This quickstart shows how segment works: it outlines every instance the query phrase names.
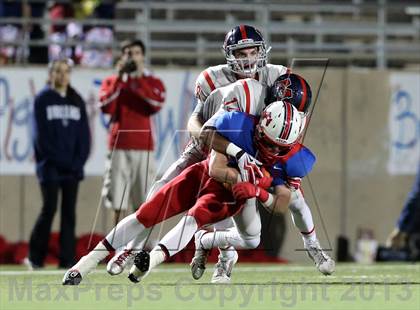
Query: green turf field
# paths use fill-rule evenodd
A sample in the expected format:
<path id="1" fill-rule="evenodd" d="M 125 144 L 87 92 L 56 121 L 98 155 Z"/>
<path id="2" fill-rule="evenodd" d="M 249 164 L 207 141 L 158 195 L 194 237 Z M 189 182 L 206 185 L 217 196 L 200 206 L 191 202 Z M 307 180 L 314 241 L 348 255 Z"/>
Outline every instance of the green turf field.
<path id="1" fill-rule="evenodd" d="M 193 310 L 204 309 L 335 309 L 374 309 L 381 310 L 386 309 L 401 310 L 420 309 L 420 264 L 379 264 L 368 266 L 349 264 L 338 264 L 335 275 L 326 277 L 317 272 L 313 266 L 252 264 L 238 264 L 235 268 L 231 285 L 210 285 L 211 268 L 200 281 L 196 281 L 191 278 L 188 265 L 170 264 L 160 267 L 140 284 L 131 284 L 125 275 L 111 277 L 103 271 L 106 266 L 100 266 L 96 272 L 90 275 L 77 287 L 62 286 L 61 281 L 64 271 L 51 269 L 34 272 L 29 272 L 14 266 L 0 266 L 0 309 L 55 309 L 89 310 L 94 309 L 189 309 Z"/>

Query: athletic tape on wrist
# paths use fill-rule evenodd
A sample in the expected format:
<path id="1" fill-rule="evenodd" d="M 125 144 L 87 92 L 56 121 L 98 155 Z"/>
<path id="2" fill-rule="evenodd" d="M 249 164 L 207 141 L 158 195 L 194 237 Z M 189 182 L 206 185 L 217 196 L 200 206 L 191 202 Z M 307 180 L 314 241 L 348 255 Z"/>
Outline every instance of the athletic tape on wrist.
<path id="1" fill-rule="evenodd" d="M 257 192 L 257 196 L 260 201 L 264 206 L 269 207 L 272 205 L 274 199 L 272 194 L 267 191 L 266 190 L 259 187 L 258 186 Z"/>
<path id="2" fill-rule="evenodd" d="M 243 150 L 234 144 L 233 143 L 229 143 L 226 149 L 226 154 L 237 158 L 237 155 L 242 151 L 243 153 Z"/>

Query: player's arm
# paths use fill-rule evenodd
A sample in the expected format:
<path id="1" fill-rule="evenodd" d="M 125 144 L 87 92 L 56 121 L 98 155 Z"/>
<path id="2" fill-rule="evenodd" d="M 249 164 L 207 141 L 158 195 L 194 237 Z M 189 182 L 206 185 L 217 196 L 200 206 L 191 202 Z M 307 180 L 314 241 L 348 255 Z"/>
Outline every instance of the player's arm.
<path id="1" fill-rule="evenodd" d="M 270 213 L 275 214 L 280 214 L 285 213 L 291 200 L 292 196 L 292 192 L 287 186 L 283 185 L 277 185 L 274 189 L 274 193 L 269 193 L 265 187 L 261 185 L 256 184 L 252 184 L 248 182 L 242 182 L 234 185 L 232 189 L 235 198 L 240 201 L 244 201 L 251 198 L 257 198 L 261 203 Z"/>
<path id="2" fill-rule="evenodd" d="M 214 101 L 221 101 L 217 98 L 221 95 L 215 91 L 208 97 L 204 103 L 200 99 L 198 102 L 193 112 L 188 121 L 187 128 L 191 136 L 198 139 L 201 145 L 205 146 L 208 149 L 213 149 L 218 152 L 234 156 L 237 154 L 231 154 L 227 153 L 227 148 L 230 143 L 226 138 L 217 133 L 216 129 L 213 124 L 214 124 L 218 117 L 222 115 L 226 111 L 220 108 L 216 113 L 209 111 L 214 109 Z M 204 123 L 203 121 L 204 115 L 213 114 L 215 114 L 208 120 Z M 238 152 L 240 150 L 238 147 Z"/>
<path id="3" fill-rule="evenodd" d="M 239 177 L 239 171 L 234 168 L 228 166 L 228 158 L 223 154 L 212 150 L 210 157 L 209 168 L 209 176 L 222 183 L 236 184 Z"/>
<path id="4" fill-rule="evenodd" d="M 187 124 L 187 128 L 190 134 L 194 138 L 199 139 L 200 132 L 204 123 L 204 115 L 205 103 L 215 87 L 213 82 L 209 83 L 211 80 L 208 70 L 203 70 L 197 78 L 195 86 L 194 95 L 196 97 L 197 103 L 193 112 L 189 119 Z"/>
<path id="5" fill-rule="evenodd" d="M 239 141 L 241 138 L 241 125 L 243 120 L 237 120 L 242 118 L 244 114 L 239 114 L 225 111 L 222 109 L 216 113 L 216 120 L 210 124 L 207 123 L 203 125 L 202 134 L 200 135 L 201 143 L 209 148 L 224 154 L 229 155 L 236 159 L 242 180 L 254 183 L 256 179 L 262 177 L 262 174 L 259 167 L 261 164 L 252 156 L 243 149 L 231 141 Z M 213 116 L 209 121 L 209 122 L 213 120 Z"/>
<path id="6" fill-rule="evenodd" d="M 235 111 L 243 112 L 254 115 L 258 111 L 259 99 L 264 89 L 260 83 L 251 79 L 244 79 L 246 80 L 241 80 L 212 92 L 208 97 L 205 103 L 206 107 L 217 107 L 217 111 L 212 113 L 212 116 L 206 121 L 200 134 L 200 141 L 209 148 L 225 154 L 239 158 L 244 153 L 241 148 L 240 148 L 221 135 L 217 132 L 215 124 L 219 118 L 223 116 L 223 113 Z"/>
<path id="7" fill-rule="evenodd" d="M 200 143 L 207 147 L 208 149 L 212 149 L 218 152 L 238 158 L 242 156 L 245 152 L 239 147 L 217 132 L 220 130 L 229 129 L 228 126 L 223 126 L 227 128 L 217 128 L 216 124 L 218 120 L 223 118 L 226 111 L 221 107 L 208 121 L 206 121 L 202 127 L 199 137 Z"/>
<path id="8" fill-rule="evenodd" d="M 230 144 L 235 145 L 218 133 L 215 127 L 211 126 L 208 126 L 204 125 L 199 135 L 200 142 L 204 145 L 210 149 L 212 149 L 220 153 L 221 153 L 234 156 L 242 150 L 238 147 L 237 146 L 236 152 L 231 154 L 228 153 L 228 148 Z"/>
<path id="9" fill-rule="evenodd" d="M 194 110 L 192 114 L 189 118 L 187 125 L 187 129 L 192 137 L 198 139 L 199 139 L 201 130 L 203 125 L 202 114 L 201 112 L 203 104 L 199 102 Z"/>

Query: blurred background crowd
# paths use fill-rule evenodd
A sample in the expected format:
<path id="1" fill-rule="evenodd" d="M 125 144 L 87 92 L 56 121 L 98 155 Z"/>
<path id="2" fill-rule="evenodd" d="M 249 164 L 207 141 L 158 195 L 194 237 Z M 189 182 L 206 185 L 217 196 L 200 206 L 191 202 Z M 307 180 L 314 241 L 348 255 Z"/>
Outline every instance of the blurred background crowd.
<path id="1" fill-rule="evenodd" d="M 110 68 L 118 53 L 120 42 L 126 39 L 141 38 L 152 52 L 147 59 L 150 64 L 184 66 L 205 66 L 219 63 L 221 41 L 227 28 L 241 22 L 258 26 L 265 35 L 267 41 L 273 48 L 271 57 L 272 63 L 285 63 L 293 57 L 327 57 L 335 61 L 329 64 L 335 66 L 393 67 L 400 68 L 418 63 L 420 59 L 419 29 L 420 21 L 420 12 L 417 1 L 369 0 L 322 1 L 313 0 L 291 1 L 244 0 L 217 1 L 131 1 L 127 0 L 111 1 L 105 0 L 49 1 L 27 0 L 17 1 L 1 0 L 0 5 L 0 63 L 14 64 L 45 63 L 64 55 L 72 58 L 76 63 L 86 67 Z"/>

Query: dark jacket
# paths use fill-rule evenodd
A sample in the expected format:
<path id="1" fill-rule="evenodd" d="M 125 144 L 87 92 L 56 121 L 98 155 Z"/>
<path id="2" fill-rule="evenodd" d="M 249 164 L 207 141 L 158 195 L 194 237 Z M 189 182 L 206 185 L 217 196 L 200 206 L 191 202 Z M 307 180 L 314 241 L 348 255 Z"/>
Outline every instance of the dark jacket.
<path id="1" fill-rule="evenodd" d="M 69 87 L 64 98 L 56 91 L 47 86 L 36 96 L 34 104 L 34 130 L 33 134 L 36 164 L 36 172 L 40 182 L 44 182 L 59 181 L 67 179 L 74 179 L 81 180 L 84 176 L 83 167 L 89 155 L 91 139 L 89 126 L 86 112 L 85 103 L 81 97 L 73 88 Z"/>
<path id="2" fill-rule="evenodd" d="M 402 231 L 408 233 L 420 233 L 420 163 L 419 163 L 417 175 L 410 193 L 409 193 L 403 209 L 397 222 L 397 227 Z"/>

